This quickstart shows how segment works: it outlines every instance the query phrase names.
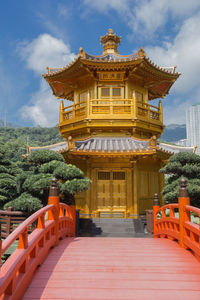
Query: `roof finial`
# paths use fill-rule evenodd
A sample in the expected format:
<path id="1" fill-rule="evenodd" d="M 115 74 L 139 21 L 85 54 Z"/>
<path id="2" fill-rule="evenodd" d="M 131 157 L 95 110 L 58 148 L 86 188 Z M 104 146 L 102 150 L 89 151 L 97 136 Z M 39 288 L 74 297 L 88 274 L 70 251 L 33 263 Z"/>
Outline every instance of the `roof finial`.
<path id="1" fill-rule="evenodd" d="M 108 33 L 105 36 L 101 37 L 100 36 L 100 41 L 103 46 L 104 49 L 103 54 L 114 53 L 118 53 L 117 48 L 121 41 L 121 37 L 119 37 L 115 34 L 113 34 L 113 29 L 109 28 L 111 29 L 108 29 Z"/>

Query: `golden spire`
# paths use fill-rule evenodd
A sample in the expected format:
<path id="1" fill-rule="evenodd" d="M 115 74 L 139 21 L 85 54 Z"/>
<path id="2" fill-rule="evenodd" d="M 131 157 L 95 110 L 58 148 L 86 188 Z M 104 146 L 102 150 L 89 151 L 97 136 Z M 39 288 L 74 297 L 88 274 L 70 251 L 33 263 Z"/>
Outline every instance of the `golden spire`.
<path id="1" fill-rule="evenodd" d="M 100 41 L 103 46 L 104 49 L 103 54 L 114 53 L 118 53 L 117 49 L 118 45 L 121 41 L 121 37 L 116 36 L 116 34 L 113 34 L 113 30 L 112 29 L 108 29 L 108 33 L 104 36 L 100 37 Z"/>

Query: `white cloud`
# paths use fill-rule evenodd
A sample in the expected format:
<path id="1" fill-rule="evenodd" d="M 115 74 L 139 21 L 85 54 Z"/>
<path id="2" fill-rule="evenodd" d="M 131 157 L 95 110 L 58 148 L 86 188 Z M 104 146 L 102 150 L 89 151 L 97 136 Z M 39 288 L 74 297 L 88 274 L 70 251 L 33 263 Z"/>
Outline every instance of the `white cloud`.
<path id="1" fill-rule="evenodd" d="M 147 34 L 150 36 L 162 26 L 166 24 L 169 17 L 170 16 L 178 21 L 177 18 L 181 19 L 189 16 L 197 11 L 200 7 L 200 0 L 191 0 L 189 1 L 179 0 L 128 0 L 120 1 L 122 0 L 84 0 L 85 7 L 88 11 L 95 10 L 101 13 L 107 14 L 111 9 L 117 12 L 134 32 L 135 33 L 140 33 Z"/>
<path id="2" fill-rule="evenodd" d="M 59 123 L 59 109 L 60 101 L 57 100 L 55 96 L 52 95 L 50 88 L 47 84 L 47 83 L 42 80 L 41 83 L 40 88 L 38 92 L 33 94 L 31 98 L 30 104 L 28 105 L 23 106 L 20 110 L 21 115 L 24 121 L 25 120 L 32 120 L 34 124 L 34 125 L 42 127 L 52 127 Z M 68 100 L 65 104 L 66 106 L 67 104 Z"/>
<path id="3" fill-rule="evenodd" d="M 176 22 L 178 21 L 177 18 L 179 19 L 188 17 L 198 9 L 200 8 L 200 4 L 199 0 L 192 0 L 188 1 L 178 0 L 161 0 L 163 1 L 157 0 L 144 0 L 139 3 L 133 10 L 132 18 L 130 20 L 129 25 L 132 26 L 135 31 L 139 31 L 148 33 L 152 34 L 158 29 L 167 23 L 169 16 L 176 18 Z"/>
<path id="4" fill-rule="evenodd" d="M 186 20 L 183 24 L 178 34 L 171 43 L 166 43 L 161 47 L 150 47 L 145 49 L 147 53 L 156 64 L 163 66 L 168 66 L 177 65 L 179 70 L 182 74 L 180 78 L 175 85 L 174 91 L 181 94 L 192 91 L 199 87 L 200 69 L 200 61 L 199 57 L 200 49 L 200 37 L 199 33 L 200 23 L 200 12 L 194 16 Z"/>
<path id="5" fill-rule="evenodd" d="M 21 57 L 25 60 L 27 67 L 32 70 L 38 75 L 45 72 L 46 74 L 46 66 L 55 67 L 63 67 L 69 63 L 73 60 L 75 56 L 70 50 L 70 46 L 65 44 L 61 39 L 57 39 L 48 34 L 42 34 L 37 38 L 29 43 L 27 42 L 20 43 L 19 48 Z M 47 84 L 43 78 L 41 82 L 39 91 L 33 94 L 30 101 L 30 104 L 22 107 L 20 111 L 21 115 L 24 120 L 31 120 L 37 126 L 46 127 L 50 127 L 55 126 L 59 119 L 59 102 L 54 95 L 53 97 L 50 87 Z"/>
<path id="6" fill-rule="evenodd" d="M 111 9 L 115 10 L 119 12 L 126 11 L 129 6 L 130 0 L 122 0 L 124 1 L 118 0 L 100 0 L 102 1 L 96 0 L 84 0 L 83 2 L 84 4 L 89 10 L 94 9 L 102 13 L 106 13 Z"/>
<path id="7" fill-rule="evenodd" d="M 72 15 L 72 9 L 69 4 L 66 6 L 60 3 L 58 5 L 57 11 L 59 16 L 65 19 L 69 19 Z"/>
<path id="8" fill-rule="evenodd" d="M 23 106 L 20 110 L 23 120 L 32 120 L 33 122 L 36 126 L 45 127 L 51 127 L 55 126 L 58 122 L 59 118 L 59 102 L 52 94 L 50 89 L 48 85 L 42 81 L 41 83 L 40 90 L 32 96 L 30 103 L 32 104 L 24 106 Z"/>
<path id="9" fill-rule="evenodd" d="M 63 67 L 73 60 L 75 58 L 75 54 L 71 52 L 69 45 L 64 43 L 63 40 L 55 38 L 48 34 L 42 34 L 34 40 L 30 42 L 24 42 L 20 43 L 18 49 L 22 58 L 26 61 L 28 68 L 40 74 L 46 72 L 46 66 L 53 67 Z"/>

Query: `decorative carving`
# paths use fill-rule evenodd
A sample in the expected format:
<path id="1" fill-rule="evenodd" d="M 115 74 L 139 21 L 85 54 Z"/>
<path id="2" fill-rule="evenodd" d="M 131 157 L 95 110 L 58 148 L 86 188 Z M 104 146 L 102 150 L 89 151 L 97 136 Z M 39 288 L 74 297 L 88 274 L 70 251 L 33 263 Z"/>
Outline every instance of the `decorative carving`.
<path id="1" fill-rule="evenodd" d="M 86 58 L 86 56 L 85 52 L 81 46 L 79 49 L 78 57 L 85 58 Z"/>
<path id="2" fill-rule="evenodd" d="M 146 54 L 144 50 L 144 47 L 140 48 L 142 49 L 139 49 L 137 53 L 139 59 L 140 58 L 146 57 Z"/>
<path id="3" fill-rule="evenodd" d="M 179 196 L 180 197 L 184 197 L 182 198 L 188 197 L 187 181 L 187 180 L 183 178 L 182 178 L 180 183 Z"/>
<path id="4" fill-rule="evenodd" d="M 112 53 L 118 53 L 117 49 L 118 45 L 121 41 L 121 37 L 119 37 L 115 34 L 113 34 L 113 30 L 111 29 L 109 29 L 107 34 L 105 36 L 101 37 L 100 36 L 100 41 L 103 46 L 104 49 L 103 54 Z"/>
<path id="5" fill-rule="evenodd" d="M 160 205 L 159 198 L 158 194 L 156 193 L 154 194 L 154 198 L 153 205 L 155 206 L 159 206 Z"/>
<path id="6" fill-rule="evenodd" d="M 124 79 L 124 72 L 97 72 L 97 73 L 99 76 L 99 80 L 106 81 L 123 81 Z"/>
<path id="7" fill-rule="evenodd" d="M 157 140 L 156 136 L 152 136 L 149 141 L 149 148 L 151 149 L 155 149 L 157 146 Z"/>
<path id="8" fill-rule="evenodd" d="M 68 150 L 72 150 L 76 149 L 75 142 L 75 140 L 74 142 L 72 136 L 69 136 L 67 140 L 68 142 Z"/>

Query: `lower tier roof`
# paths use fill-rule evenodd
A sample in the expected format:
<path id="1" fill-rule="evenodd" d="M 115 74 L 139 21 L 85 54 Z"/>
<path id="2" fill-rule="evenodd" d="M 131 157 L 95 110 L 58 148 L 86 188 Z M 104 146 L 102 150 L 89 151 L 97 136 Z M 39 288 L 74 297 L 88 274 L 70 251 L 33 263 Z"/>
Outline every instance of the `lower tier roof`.
<path id="1" fill-rule="evenodd" d="M 38 151 L 38 150 L 47 149 L 62 153 L 70 151 L 71 154 L 92 154 L 96 153 L 101 154 L 118 153 L 131 153 L 129 154 L 149 153 L 153 151 L 160 151 L 164 153 L 173 154 L 180 152 L 195 152 L 195 147 L 186 147 L 174 145 L 170 144 L 160 143 L 156 141 L 153 144 L 152 139 L 142 140 L 131 137 L 90 137 L 84 140 L 78 140 L 74 141 L 70 140 L 59 143 L 41 147 L 29 147 L 29 152 Z"/>

